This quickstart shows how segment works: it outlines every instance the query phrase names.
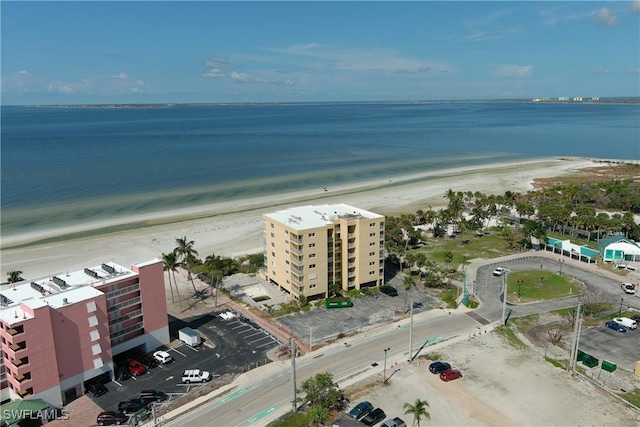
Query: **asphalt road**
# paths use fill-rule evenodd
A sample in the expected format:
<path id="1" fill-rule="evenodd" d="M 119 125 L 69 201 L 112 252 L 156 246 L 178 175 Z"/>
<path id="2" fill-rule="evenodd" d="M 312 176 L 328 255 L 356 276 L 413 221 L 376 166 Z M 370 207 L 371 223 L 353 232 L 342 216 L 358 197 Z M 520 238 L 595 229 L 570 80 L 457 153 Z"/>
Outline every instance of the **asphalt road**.
<path id="1" fill-rule="evenodd" d="M 261 425 L 265 418 L 284 413 L 291 409 L 292 389 L 290 362 L 276 362 L 266 367 L 262 377 L 224 397 L 214 400 L 179 417 L 166 424 L 172 426 L 196 425 L 201 426 L 222 426 Z M 409 330 L 407 320 L 402 327 L 391 325 L 381 330 L 350 339 L 344 344 L 340 343 L 314 351 L 296 360 L 298 387 L 306 379 L 323 372 L 331 372 L 338 383 L 354 376 L 367 373 L 382 375 L 384 371 L 384 349 L 389 348 L 387 355 L 387 378 L 393 373 L 391 367 L 393 362 L 408 360 Z M 466 314 L 439 311 L 414 320 L 413 335 L 413 347 L 416 352 L 425 342 L 437 342 L 456 336 L 464 336 L 478 328 L 478 323 Z M 421 351 L 428 352 L 428 345 Z"/>

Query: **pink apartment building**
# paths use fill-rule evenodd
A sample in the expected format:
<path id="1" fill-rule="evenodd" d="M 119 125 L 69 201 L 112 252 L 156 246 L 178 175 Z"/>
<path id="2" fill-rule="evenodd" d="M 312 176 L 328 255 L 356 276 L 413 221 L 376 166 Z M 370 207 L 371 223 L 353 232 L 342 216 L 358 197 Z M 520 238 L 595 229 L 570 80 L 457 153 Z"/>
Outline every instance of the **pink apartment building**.
<path id="1" fill-rule="evenodd" d="M 113 356 L 137 346 L 147 352 L 169 342 L 169 333 L 162 260 L 154 259 L 147 262 L 135 264 L 128 269 L 111 262 L 85 268 L 81 271 L 58 273 L 50 276 L 2 286 L 0 290 L 0 336 L 1 346 L 0 369 L 0 402 L 24 398 L 41 398 L 54 405 L 63 405 L 85 392 L 84 387 L 87 381 L 97 378 L 113 378 Z"/>

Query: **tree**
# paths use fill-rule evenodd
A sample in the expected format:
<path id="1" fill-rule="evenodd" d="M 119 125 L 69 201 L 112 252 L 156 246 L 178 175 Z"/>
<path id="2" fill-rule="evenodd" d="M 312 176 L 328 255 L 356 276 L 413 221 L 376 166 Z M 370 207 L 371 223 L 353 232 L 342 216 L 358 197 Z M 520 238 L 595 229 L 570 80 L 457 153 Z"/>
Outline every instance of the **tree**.
<path id="1" fill-rule="evenodd" d="M 311 407 L 318 405 L 328 410 L 341 409 L 344 405 L 344 397 L 342 392 L 338 387 L 337 383 L 334 383 L 332 374 L 327 372 L 318 374 L 304 382 L 301 387 L 301 391 L 305 393 L 307 402 L 310 402 Z"/>
<path id="2" fill-rule="evenodd" d="M 410 414 L 414 417 L 414 421 L 413 426 L 420 426 L 420 422 L 422 418 L 426 419 L 426 420 L 430 419 L 430 415 L 428 411 L 429 405 L 427 401 L 425 400 L 416 399 L 414 405 L 408 402 L 403 404 L 403 409 L 405 409 L 405 414 Z"/>
<path id="3" fill-rule="evenodd" d="M 599 289 L 594 290 L 592 289 L 588 289 L 579 296 L 583 309 L 583 313 L 587 316 L 594 317 L 601 313 L 611 309 L 614 305 L 615 302 L 612 296 L 604 291 Z"/>
<path id="4" fill-rule="evenodd" d="M 181 299 L 180 297 L 177 282 L 175 278 L 175 273 L 180 265 L 176 251 L 175 250 L 167 254 L 163 253 L 162 255 L 163 263 L 163 268 L 167 272 L 169 279 L 169 283 L 172 295 L 172 302 L 174 302 L 173 291 L 171 285 L 171 275 L 173 275 L 173 280 L 180 305 L 181 311 L 182 309 Z"/>
<path id="5" fill-rule="evenodd" d="M 311 417 L 311 422 L 317 425 L 322 425 L 323 421 L 329 416 L 329 410 L 324 407 L 317 404 L 310 407 L 308 412 L 310 419 Z"/>
<path id="6" fill-rule="evenodd" d="M 188 280 L 190 280 L 195 293 L 197 296 L 197 290 L 194 283 L 191 271 L 195 263 L 196 259 L 195 257 L 199 253 L 194 249 L 194 240 L 187 240 L 187 236 L 180 238 L 176 238 L 176 244 L 178 245 L 175 249 L 175 251 L 183 265 L 187 270 Z"/>
<path id="7" fill-rule="evenodd" d="M 413 288 L 414 284 L 415 286 L 415 281 L 413 277 L 409 275 L 405 275 L 404 278 L 405 301 L 404 304 L 406 307 L 407 303 L 408 291 Z"/>
<path id="8" fill-rule="evenodd" d="M 7 282 L 10 283 L 16 283 L 21 281 L 24 280 L 20 275 L 24 272 L 17 270 L 14 270 L 7 272 Z"/>

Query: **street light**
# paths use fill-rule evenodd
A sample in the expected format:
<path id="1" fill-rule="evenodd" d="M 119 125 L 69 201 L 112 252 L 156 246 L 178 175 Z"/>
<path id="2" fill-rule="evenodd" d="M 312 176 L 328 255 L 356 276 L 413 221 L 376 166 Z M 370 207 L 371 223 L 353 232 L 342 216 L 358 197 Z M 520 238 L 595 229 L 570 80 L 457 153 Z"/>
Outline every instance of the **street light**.
<path id="1" fill-rule="evenodd" d="M 383 379 L 383 383 L 385 383 L 386 385 L 387 380 L 386 376 L 387 358 L 387 351 L 391 350 L 390 349 L 390 347 L 384 349 L 384 362 Z"/>
<path id="2" fill-rule="evenodd" d="M 620 307 L 618 317 L 622 316 L 621 315 L 623 304 L 624 298 L 621 298 L 620 305 Z"/>
<path id="3" fill-rule="evenodd" d="M 522 280 L 518 280 L 517 282 L 518 286 L 518 297 L 520 300 L 521 296 L 521 285 L 523 281 Z"/>

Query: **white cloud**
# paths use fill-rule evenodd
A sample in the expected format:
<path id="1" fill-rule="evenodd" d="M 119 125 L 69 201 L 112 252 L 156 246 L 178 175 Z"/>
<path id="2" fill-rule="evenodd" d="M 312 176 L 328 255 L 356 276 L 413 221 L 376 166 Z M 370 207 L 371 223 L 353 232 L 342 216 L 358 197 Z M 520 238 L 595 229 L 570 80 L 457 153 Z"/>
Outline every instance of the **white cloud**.
<path id="1" fill-rule="evenodd" d="M 116 78 L 121 79 L 128 79 L 129 77 L 127 73 L 123 72 L 119 73 L 116 77 Z"/>
<path id="2" fill-rule="evenodd" d="M 447 63 L 441 61 L 407 57 L 402 56 L 394 50 L 366 50 L 335 48 L 329 46 L 317 44 L 293 45 L 285 48 L 273 48 L 268 50 L 289 55 L 294 55 L 309 58 L 308 62 L 304 65 L 309 68 L 320 69 L 329 69 L 347 71 L 383 71 L 397 73 L 418 73 L 432 70 L 437 72 L 450 71 L 454 68 Z"/>
<path id="3" fill-rule="evenodd" d="M 26 70 L 21 70 L 13 73 L 16 75 L 21 76 L 26 76 L 31 74 Z"/>
<path id="4" fill-rule="evenodd" d="M 633 68 L 628 71 L 628 74 L 636 75 L 640 75 L 640 68 Z"/>
<path id="5" fill-rule="evenodd" d="M 230 77 L 227 71 L 233 67 L 230 61 L 224 58 L 213 58 L 206 61 L 205 65 L 208 69 L 200 75 L 203 77 L 217 78 L 226 77 Z"/>
<path id="6" fill-rule="evenodd" d="M 600 76 L 605 76 L 614 74 L 615 73 L 607 69 L 597 69 L 592 72 L 593 75 Z"/>
<path id="7" fill-rule="evenodd" d="M 640 0 L 633 0 L 629 8 L 629 12 L 633 14 L 639 14 L 640 12 Z"/>
<path id="8" fill-rule="evenodd" d="M 503 64 L 498 64 L 500 65 L 495 66 L 493 72 L 495 75 L 507 77 L 527 77 L 533 75 L 533 66 L 531 65 L 504 64 Z"/>
<path id="9" fill-rule="evenodd" d="M 608 26 L 615 26 L 618 24 L 617 19 L 617 14 L 609 8 L 604 7 L 594 13 L 595 18 L 597 23 L 601 25 Z"/>
<path id="10" fill-rule="evenodd" d="M 47 89 L 50 92 L 55 92 L 69 94 L 75 93 L 72 87 L 64 83 L 60 82 L 50 82 Z"/>

